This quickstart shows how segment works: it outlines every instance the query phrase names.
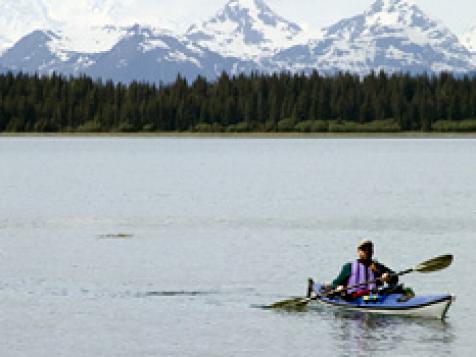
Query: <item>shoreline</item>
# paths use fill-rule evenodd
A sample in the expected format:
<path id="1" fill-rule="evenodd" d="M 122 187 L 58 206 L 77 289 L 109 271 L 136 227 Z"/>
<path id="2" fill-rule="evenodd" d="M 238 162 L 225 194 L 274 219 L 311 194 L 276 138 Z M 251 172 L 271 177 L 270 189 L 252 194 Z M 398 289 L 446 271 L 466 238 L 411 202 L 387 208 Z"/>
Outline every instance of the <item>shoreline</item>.
<path id="1" fill-rule="evenodd" d="M 409 132 L 381 133 L 354 132 L 342 133 L 266 133 L 262 132 L 236 133 L 204 133 L 182 132 L 145 132 L 123 133 L 116 132 L 80 133 L 69 133 L 65 132 L 57 133 L 39 133 L 35 132 L 27 133 L 22 133 L 0 132 L 0 139 L 5 138 L 184 138 L 208 138 L 225 139 L 229 138 L 256 139 L 476 139 L 476 132 L 466 133 L 455 133 Z"/>

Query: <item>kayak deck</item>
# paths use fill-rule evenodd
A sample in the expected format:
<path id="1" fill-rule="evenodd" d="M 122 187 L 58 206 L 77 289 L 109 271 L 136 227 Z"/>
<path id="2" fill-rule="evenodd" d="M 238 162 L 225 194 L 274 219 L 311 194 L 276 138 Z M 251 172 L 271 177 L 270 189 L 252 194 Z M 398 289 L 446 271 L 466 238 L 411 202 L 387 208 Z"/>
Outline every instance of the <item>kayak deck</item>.
<path id="1" fill-rule="evenodd" d="M 382 314 L 406 316 L 415 316 L 433 318 L 444 319 L 451 304 L 454 300 L 454 296 L 448 294 L 436 295 L 417 296 L 410 298 L 402 299 L 404 294 L 399 294 L 380 295 L 375 301 L 366 297 L 360 297 L 349 301 L 341 297 L 317 297 L 317 301 L 322 304 L 334 306 L 357 311 Z M 314 284 L 314 290 L 317 294 L 320 290 L 321 284 Z"/>

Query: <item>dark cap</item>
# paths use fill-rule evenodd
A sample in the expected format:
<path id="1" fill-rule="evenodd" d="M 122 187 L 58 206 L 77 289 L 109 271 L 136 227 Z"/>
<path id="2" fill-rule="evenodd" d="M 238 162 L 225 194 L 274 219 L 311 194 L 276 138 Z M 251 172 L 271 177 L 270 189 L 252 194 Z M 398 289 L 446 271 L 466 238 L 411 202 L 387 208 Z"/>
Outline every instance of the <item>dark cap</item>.
<path id="1" fill-rule="evenodd" d="M 373 242 L 371 240 L 365 239 L 360 242 L 357 247 L 359 249 L 373 249 Z"/>

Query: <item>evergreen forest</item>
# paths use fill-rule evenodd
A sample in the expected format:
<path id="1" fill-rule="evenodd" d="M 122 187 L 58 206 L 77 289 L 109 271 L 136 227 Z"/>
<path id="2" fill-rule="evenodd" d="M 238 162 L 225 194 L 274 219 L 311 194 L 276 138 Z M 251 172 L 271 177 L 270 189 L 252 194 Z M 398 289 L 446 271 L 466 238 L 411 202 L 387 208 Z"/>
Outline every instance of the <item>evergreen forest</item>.
<path id="1" fill-rule="evenodd" d="M 216 81 L 208 81 L 201 76 L 190 82 L 179 76 L 170 84 L 154 84 L 135 82 L 128 85 L 84 77 L 68 77 L 56 74 L 47 76 L 19 73 L 0 73 L 0 132 L 237 132 L 398 132 L 403 131 L 446 132 L 476 132 L 476 77 L 457 77 L 449 73 L 434 75 L 421 75 L 374 73 L 361 77 L 347 73 L 325 76 L 316 71 L 308 75 L 284 73 L 274 74 L 262 74 L 256 73 L 233 76 L 223 73 Z"/>

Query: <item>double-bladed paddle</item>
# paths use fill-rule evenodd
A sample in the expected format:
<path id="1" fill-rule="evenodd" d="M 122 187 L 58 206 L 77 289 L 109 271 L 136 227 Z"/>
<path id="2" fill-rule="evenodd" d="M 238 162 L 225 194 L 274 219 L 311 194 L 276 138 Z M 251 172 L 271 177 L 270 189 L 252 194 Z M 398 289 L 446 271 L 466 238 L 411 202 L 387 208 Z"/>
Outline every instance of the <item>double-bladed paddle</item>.
<path id="1" fill-rule="evenodd" d="M 362 286 L 381 281 L 382 279 L 381 278 L 374 280 L 365 282 L 345 287 L 344 290 L 334 290 L 312 297 L 308 297 L 304 298 L 300 297 L 277 302 L 266 307 L 272 309 L 278 308 L 285 309 L 299 308 L 306 306 L 310 302 L 320 297 L 327 297 L 357 287 Z M 453 260 L 453 255 L 442 255 L 423 262 L 413 268 L 401 271 L 395 274 L 395 276 L 402 276 L 413 272 L 428 273 L 442 270 L 450 266 Z"/>

